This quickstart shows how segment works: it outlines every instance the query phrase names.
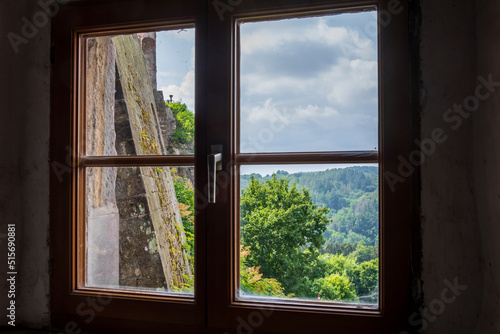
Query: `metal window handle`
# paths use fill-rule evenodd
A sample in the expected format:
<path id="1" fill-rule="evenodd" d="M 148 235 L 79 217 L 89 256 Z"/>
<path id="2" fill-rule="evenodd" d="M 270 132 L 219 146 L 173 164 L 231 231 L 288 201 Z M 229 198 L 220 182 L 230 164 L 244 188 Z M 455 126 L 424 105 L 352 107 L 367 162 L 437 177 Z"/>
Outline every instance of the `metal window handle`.
<path id="1" fill-rule="evenodd" d="M 208 203 L 215 203 L 216 199 L 216 171 L 222 170 L 222 153 L 217 153 L 215 154 L 208 154 L 208 166 L 209 186 Z"/>

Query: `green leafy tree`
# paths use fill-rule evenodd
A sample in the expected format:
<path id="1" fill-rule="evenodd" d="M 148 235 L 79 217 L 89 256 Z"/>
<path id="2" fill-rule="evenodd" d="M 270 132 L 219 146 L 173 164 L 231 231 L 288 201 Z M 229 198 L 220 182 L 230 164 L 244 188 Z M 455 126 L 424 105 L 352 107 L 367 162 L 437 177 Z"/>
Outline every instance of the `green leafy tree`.
<path id="1" fill-rule="evenodd" d="M 349 280 L 349 278 L 344 275 L 332 274 L 326 277 L 317 279 L 314 282 L 314 288 L 318 291 L 321 298 L 333 301 L 346 301 L 355 300 L 356 298 L 355 290 L 352 284 Z"/>
<path id="2" fill-rule="evenodd" d="M 194 136 L 195 124 L 194 113 L 188 109 L 184 103 L 178 102 L 171 103 L 167 103 L 167 105 L 172 111 L 176 121 L 176 128 L 174 133 L 172 136 L 172 141 L 177 144 L 188 144 L 194 142 Z"/>
<path id="3" fill-rule="evenodd" d="M 358 266 L 355 259 L 351 257 L 345 256 L 341 254 L 336 255 L 328 254 L 324 254 L 319 257 L 319 261 L 323 262 L 325 270 L 325 274 L 328 275 L 335 273 L 340 275 L 344 275 L 348 270 L 352 270 Z"/>
<path id="4" fill-rule="evenodd" d="M 378 259 L 376 259 L 359 264 L 356 257 L 351 256 L 345 256 L 341 254 L 336 255 L 328 254 L 324 254 L 319 257 L 319 260 L 323 262 L 325 270 L 325 278 L 329 277 L 335 274 L 347 279 L 350 283 L 356 296 L 365 296 L 372 295 L 371 298 L 365 299 L 366 302 L 374 302 L 378 297 L 378 274 L 379 270 L 378 265 Z M 323 290 L 322 284 L 326 284 L 324 280 L 316 281 L 314 286 L 320 293 L 322 288 Z M 337 277 L 335 280 L 329 279 L 329 283 L 340 281 Z"/>
<path id="5" fill-rule="evenodd" d="M 379 259 L 375 259 L 370 261 L 364 262 L 360 264 L 355 267 L 347 269 L 346 273 L 356 290 L 356 294 L 359 296 L 366 296 L 374 293 L 378 296 L 379 276 Z"/>
<path id="6" fill-rule="evenodd" d="M 365 244 L 362 240 L 357 246 L 355 251 L 351 253 L 351 257 L 356 258 L 359 264 L 360 263 L 361 263 L 373 260 L 378 258 L 378 245 L 370 246 L 365 245 Z"/>
<path id="7" fill-rule="evenodd" d="M 378 193 L 374 192 L 362 196 L 362 197 L 357 200 L 352 202 L 349 208 L 344 208 L 338 212 L 334 220 L 334 224 L 335 230 L 341 233 L 347 234 L 351 242 L 355 240 L 358 241 L 364 240 L 366 244 L 373 245 L 377 242 L 378 238 L 379 220 Z"/>
<path id="8" fill-rule="evenodd" d="M 262 273 L 259 273 L 260 267 L 248 267 L 246 258 L 251 252 L 249 247 L 240 246 L 240 288 L 243 293 L 252 294 L 263 295 L 275 297 L 285 297 L 281 284 L 275 278 L 262 278 Z"/>
<path id="9" fill-rule="evenodd" d="M 250 247 L 252 251 L 248 256 L 247 261 L 250 266 L 259 267 L 265 278 L 274 278 L 282 284 L 286 294 L 294 293 L 298 296 L 311 296 L 312 280 L 321 276 L 321 271 L 318 261 L 319 249 L 325 241 L 323 234 L 329 221 L 327 216 L 328 209 L 314 205 L 307 189 L 298 189 L 294 182 L 291 186 L 288 179 L 284 178 L 278 179 L 275 174 L 270 179 L 260 182 L 251 176 L 248 185 L 242 192 L 241 201 L 241 219 L 242 243 Z"/>
<path id="10" fill-rule="evenodd" d="M 328 241 L 322 249 L 321 252 L 324 254 L 331 254 L 335 255 L 340 254 L 347 256 L 356 251 L 357 247 L 357 243 L 350 243 L 348 242 L 340 243 L 337 241 L 333 244 L 332 240 L 328 240 Z"/>

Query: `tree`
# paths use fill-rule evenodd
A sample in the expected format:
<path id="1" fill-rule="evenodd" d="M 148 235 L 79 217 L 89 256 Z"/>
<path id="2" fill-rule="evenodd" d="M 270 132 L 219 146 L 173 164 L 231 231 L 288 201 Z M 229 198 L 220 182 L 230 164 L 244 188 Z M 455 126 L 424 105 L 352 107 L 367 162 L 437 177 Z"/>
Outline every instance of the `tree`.
<path id="1" fill-rule="evenodd" d="M 167 103 L 167 106 L 171 109 L 176 120 L 176 128 L 174 133 L 172 136 L 172 141 L 177 144 L 188 144 L 194 142 L 194 132 L 195 126 L 194 113 L 188 109 L 184 103 L 178 102 L 171 103 Z"/>
<path id="2" fill-rule="evenodd" d="M 362 301 L 369 302 L 375 302 L 378 297 L 378 282 L 379 263 L 378 259 L 359 263 L 355 257 L 341 255 L 323 254 L 318 259 L 324 264 L 325 274 L 326 277 L 315 281 L 314 288 L 323 295 L 324 291 L 329 289 L 336 292 L 337 296 L 348 287 L 343 280 L 347 279 L 354 294 L 360 297 L 364 297 Z M 346 297 L 347 299 L 342 298 L 338 299 L 334 298 L 334 300 L 353 300 Z M 333 283 L 342 285 L 334 289 Z M 342 278 L 332 278 L 332 275 L 337 275 Z M 350 296 L 346 291 L 344 296 Z M 324 295 L 325 298 L 331 298 Z M 372 295 L 368 298 L 365 298 L 369 295 Z M 370 248 L 363 245 L 363 247 Z"/>
<path id="3" fill-rule="evenodd" d="M 338 211 L 333 224 L 335 230 L 341 233 L 347 234 L 349 240 L 349 235 L 353 233 L 354 238 L 350 238 L 349 242 L 364 240 L 369 245 L 373 245 L 377 242 L 379 227 L 379 218 L 378 193 L 374 192 L 362 196 L 362 197 L 351 203 L 350 207 L 342 209 Z"/>
<path id="4" fill-rule="evenodd" d="M 354 286 L 358 296 L 365 296 L 375 292 L 378 288 L 379 282 L 379 259 L 375 259 L 370 261 L 364 262 L 354 268 L 350 268 L 345 272 Z M 375 294 L 378 296 L 378 293 Z"/>
<path id="5" fill-rule="evenodd" d="M 319 256 L 319 260 L 323 262 L 325 270 L 325 274 L 328 275 L 336 273 L 336 274 L 343 275 L 349 270 L 351 270 L 358 266 L 355 259 L 345 256 L 341 254 L 337 255 L 327 254 Z"/>
<path id="6" fill-rule="evenodd" d="M 364 242 L 362 240 L 357 246 L 355 251 L 351 253 L 352 257 L 357 259 L 358 263 L 361 263 L 373 260 L 378 258 L 378 245 L 370 246 L 366 246 Z"/>
<path id="7" fill-rule="evenodd" d="M 264 295 L 276 297 L 285 297 L 281 284 L 275 278 L 262 278 L 262 275 L 259 271 L 261 267 L 248 267 L 246 263 L 246 258 L 252 252 L 249 248 L 241 245 L 240 250 L 240 288 L 243 293 L 247 293 L 260 295 Z"/>
<path id="8" fill-rule="evenodd" d="M 354 300 L 356 297 L 355 290 L 348 278 L 346 276 L 337 274 L 331 274 L 329 276 L 315 280 L 314 285 L 315 289 L 318 291 L 322 298 L 333 301 L 345 301 Z"/>
<path id="9" fill-rule="evenodd" d="M 260 182 L 251 176 L 248 186 L 242 191 L 241 202 L 241 221 L 242 243 L 251 248 L 252 252 L 248 255 L 247 262 L 249 266 L 259 267 L 265 278 L 274 278 L 282 284 L 286 294 L 294 293 L 298 296 L 311 296 L 312 280 L 321 276 L 321 270 L 318 265 L 319 249 L 325 241 L 323 234 L 329 221 L 327 215 L 329 210 L 323 207 L 318 208 L 312 201 L 307 189 L 298 189 L 294 182 L 290 187 L 288 179 L 282 178 L 278 179 L 274 173 L 270 179 Z"/>

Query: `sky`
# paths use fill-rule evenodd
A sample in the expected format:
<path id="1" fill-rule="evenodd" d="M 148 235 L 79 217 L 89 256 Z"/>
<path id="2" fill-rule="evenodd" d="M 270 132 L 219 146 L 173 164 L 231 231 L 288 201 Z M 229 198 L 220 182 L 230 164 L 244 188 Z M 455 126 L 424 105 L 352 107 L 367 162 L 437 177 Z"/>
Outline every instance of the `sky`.
<path id="1" fill-rule="evenodd" d="M 246 153 L 263 152 L 291 152 L 369 150 L 378 149 L 378 81 L 376 13 L 373 11 L 315 17 L 240 23 L 240 69 L 241 151 Z M 174 100 L 186 103 L 189 109 L 194 111 L 194 29 L 188 29 L 157 33 L 158 57 L 158 85 L 166 99 L 172 93 Z M 316 170 L 325 168 L 317 166 L 309 168 Z"/>
<path id="2" fill-rule="evenodd" d="M 173 95 L 173 101 L 181 101 L 187 105 L 188 109 L 194 112 L 194 96 L 195 70 L 194 66 L 195 54 L 195 31 L 193 27 L 189 29 L 182 29 L 157 32 L 157 80 L 158 90 L 163 91 L 165 100 L 169 99 L 169 95 Z"/>

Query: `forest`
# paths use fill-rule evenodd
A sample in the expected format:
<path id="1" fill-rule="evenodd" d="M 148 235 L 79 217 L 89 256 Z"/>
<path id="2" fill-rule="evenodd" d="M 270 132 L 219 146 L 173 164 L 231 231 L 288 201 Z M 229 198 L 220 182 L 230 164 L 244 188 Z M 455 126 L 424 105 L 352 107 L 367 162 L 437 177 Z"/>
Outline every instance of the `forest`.
<path id="1" fill-rule="evenodd" d="M 263 176 L 256 174 L 241 176 L 241 238 L 240 265 L 241 289 L 244 294 L 347 302 L 378 303 L 378 273 L 379 269 L 378 240 L 378 168 L 369 166 L 331 169 L 320 172 L 289 173 L 285 171 L 279 171 L 274 174 Z"/>

